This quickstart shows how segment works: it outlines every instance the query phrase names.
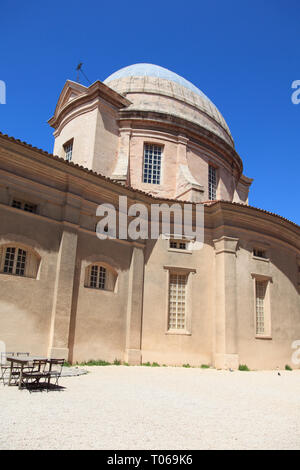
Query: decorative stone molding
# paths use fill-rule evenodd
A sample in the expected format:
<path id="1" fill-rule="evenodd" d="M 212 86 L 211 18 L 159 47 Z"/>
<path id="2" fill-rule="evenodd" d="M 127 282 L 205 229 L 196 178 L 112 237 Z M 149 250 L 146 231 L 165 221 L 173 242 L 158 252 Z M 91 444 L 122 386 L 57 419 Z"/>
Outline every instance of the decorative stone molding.
<path id="1" fill-rule="evenodd" d="M 238 246 L 239 239 L 225 236 L 222 236 L 221 238 L 213 240 L 216 255 L 223 253 L 229 253 L 236 254 Z"/>
<path id="2" fill-rule="evenodd" d="M 132 132 L 131 128 L 120 128 L 120 137 L 118 157 L 116 165 L 114 171 L 111 178 L 120 182 L 126 182 L 128 178 L 129 163 L 130 149 L 130 141 Z"/>
<path id="3" fill-rule="evenodd" d="M 188 200 L 192 202 L 202 202 L 203 198 L 204 191 L 204 187 L 193 177 L 187 165 L 182 165 L 182 163 L 179 167 L 177 178 L 177 183 L 176 198 L 180 199 L 184 199 Z"/>

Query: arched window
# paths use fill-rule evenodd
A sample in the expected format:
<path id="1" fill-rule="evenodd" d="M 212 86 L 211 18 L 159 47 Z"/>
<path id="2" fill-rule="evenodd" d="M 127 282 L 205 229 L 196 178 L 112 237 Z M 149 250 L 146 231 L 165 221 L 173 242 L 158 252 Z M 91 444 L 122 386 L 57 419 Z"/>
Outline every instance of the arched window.
<path id="1" fill-rule="evenodd" d="M 90 287 L 90 288 L 106 290 L 114 292 L 117 278 L 117 273 L 113 269 L 106 265 L 99 263 L 94 263 L 96 264 L 90 265 L 86 268 L 85 283 L 85 287 Z"/>
<path id="2" fill-rule="evenodd" d="M 0 273 L 33 278 L 36 278 L 37 276 L 40 260 L 40 258 L 32 251 L 23 246 L 14 245 L 13 243 L 9 245 L 4 245 L 0 246 Z"/>

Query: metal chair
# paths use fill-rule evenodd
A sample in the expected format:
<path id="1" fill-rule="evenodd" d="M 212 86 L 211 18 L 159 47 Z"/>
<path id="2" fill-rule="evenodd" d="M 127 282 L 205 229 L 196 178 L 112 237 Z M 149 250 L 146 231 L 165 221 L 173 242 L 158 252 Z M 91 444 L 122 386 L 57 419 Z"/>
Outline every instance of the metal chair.
<path id="1" fill-rule="evenodd" d="M 1 374 L 0 381 L 4 382 L 3 383 L 4 386 L 5 384 L 5 374 L 10 370 L 11 366 L 11 365 L 7 360 L 7 356 L 13 356 L 16 354 L 12 352 L 4 352 L 6 353 L 1 353 L 1 365 L 0 363 L 1 370 Z"/>
<path id="2" fill-rule="evenodd" d="M 23 371 L 23 383 L 29 390 L 32 388 L 40 388 L 44 386 L 47 381 L 50 377 L 50 373 L 46 370 L 47 362 L 49 362 L 45 359 L 41 360 L 35 359 L 32 363 L 28 368 L 30 370 Z"/>
<path id="3" fill-rule="evenodd" d="M 48 366 L 48 371 L 49 375 L 48 382 L 48 390 L 50 387 L 50 382 L 51 378 L 54 378 L 55 380 L 54 386 L 58 386 L 58 382 L 60 377 L 61 377 L 62 369 L 65 362 L 65 360 L 63 359 L 49 359 L 47 360 Z"/>

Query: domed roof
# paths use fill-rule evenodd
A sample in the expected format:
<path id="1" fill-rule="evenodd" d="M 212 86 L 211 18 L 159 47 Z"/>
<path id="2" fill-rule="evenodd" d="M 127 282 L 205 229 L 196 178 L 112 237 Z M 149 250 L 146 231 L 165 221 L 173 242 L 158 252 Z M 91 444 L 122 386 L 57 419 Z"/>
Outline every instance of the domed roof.
<path id="1" fill-rule="evenodd" d="M 105 83 L 122 78 L 130 76 L 132 77 L 145 76 L 155 77 L 165 79 L 179 84 L 187 88 L 197 94 L 205 98 L 210 101 L 208 97 L 199 89 L 189 81 L 175 73 L 163 67 L 157 65 L 145 63 L 140 63 L 138 64 L 134 64 L 123 68 L 115 72 L 108 77 L 104 82 Z"/>
<path id="2" fill-rule="evenodd" d="M 127 97 L 134 103 L 128 109 L 166 112 L 196 123 L 208 129 L 216 134 L 232 146 L 234 146 L 233 140 L 228 127 L 222 115 L 208 97 L 199 89 L 189 81 L 175 73 L 163 67 L 153 64 L 142 63 L 130 65 L 115 72 L 105 79 L 104 83 L 116 91 L 121 94 L 132 95 Z M 162 99 L 160 100 L 138 99 L 133 95 L 137 93 L 140 94 L 149 94 L 175 98 L 181 105 L 175 103 L 171 104 Z"/>

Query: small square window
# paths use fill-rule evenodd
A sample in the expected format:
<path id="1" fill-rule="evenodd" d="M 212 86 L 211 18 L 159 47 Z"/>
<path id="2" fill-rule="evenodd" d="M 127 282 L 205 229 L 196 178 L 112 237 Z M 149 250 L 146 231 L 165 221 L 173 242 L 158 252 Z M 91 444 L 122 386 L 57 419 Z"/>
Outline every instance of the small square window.
<path id="1" fill-rule="evenodd" d="M 29 202 L 28 202 L 17 200 L 14 199 L 11 204 L 12 207 L 22 210 L 27 211 L 25 212 L 37 213 L 37 208 L 38 206 Z"/>
<path id="2" fill-rule="evenodd" d="M 262 258 L 266 259 L 267 257 L 266 251 L 261 249 L 253 249 L 253 256 L 260 258 Z"/>
<path id="3" fill-rule="evenodd" d="M 184 241 L 170 240 L 169 245 L 170 248 L 174 249 L 183 250 L 187 250 L 187 242 Z"/>

